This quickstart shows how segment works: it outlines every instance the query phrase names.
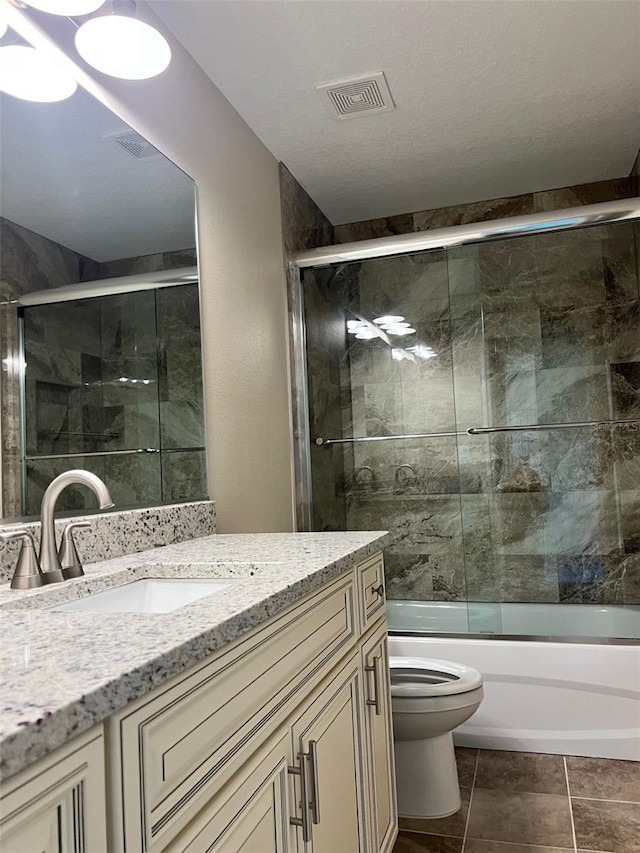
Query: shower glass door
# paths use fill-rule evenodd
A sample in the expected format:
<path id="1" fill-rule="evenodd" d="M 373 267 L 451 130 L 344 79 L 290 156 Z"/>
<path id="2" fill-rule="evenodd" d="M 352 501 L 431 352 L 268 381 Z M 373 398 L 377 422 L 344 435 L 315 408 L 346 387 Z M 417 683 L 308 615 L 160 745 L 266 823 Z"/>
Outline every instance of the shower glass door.
<path id="1" fill-rule="evenodd" d="M 455 393 L 461 471 L 475 478 L 479 486 L 472 515 L 463 498 L 464 547 L 469 601 L 518 604 L 500 609 L 504 634 L 581 634 L 580 619 L 567 621 L 566 610 L 548 604 L 637 604 L 640 549 L 640 323 L 637 256 L 632 224 L 618 224 L 465 246 L 448 252 L 452 310 L 461 318 L 454 333 Z M 470 606 L 470 631 L 491 630 L 492 606 Z M 501 431 L 464 435 L 468 426 L 481 426 Z M 600 633 L 593 625 L 586 633 Z"/>
<path id="2" fill-rule="evenodd" d="M 438 608 L 398 608 L 397 618 L 408 625 L 419 613 L 421 626 L 429 630 L 467 630 L 467 581 L 465 573 L 463 510 L 471 517 L 475 511 L 472 500 L 482 486 L 479 477 L 461 477 L 456 436 L 455 337 L 460 318 L 452 306 L 447 258 L 439 251 L 303 271 L 310 422 L 313 529 L 389 529 L 392 541 L 385 550 L 388 598 L 393 601 L 440 602 Z"/>
<path id="3" fill-rule="evenodd" d="M 597 627 L 590 612 L 573 607 L 570 625 L 565 610 L 550 604 L 638 606 L 640 569 L 640 301 L 637 254 L 632 224 L 614 225 L 475 244 L 452 249 L 303 270 L 311 449 L 312 529 L 390 529 L 391 541 L 385 552 L 390 618 L 395 627 L 428 631 L 519 634 L 617 636 L 618 627 Z M 604 619 L 617 619 L 610 609 Z"/>
<path id="4" fill-rule="evenodd" d="M 37 515 L 44 492 L 53 478 L 68 469 L 81 468 L 93 472 L 107 483 L 116 507 L 141 506 L 206 497 L 200 339 L 197 283 L 178 286 L 86 298 L 21 309 L 25 368 L 21 410 L 23 434 L 23 515 Z M 84 486 L 70 486 L 59 496 L 58 507 L 63 510 L 80 510 L 95 507 L 95 499 Z"/>

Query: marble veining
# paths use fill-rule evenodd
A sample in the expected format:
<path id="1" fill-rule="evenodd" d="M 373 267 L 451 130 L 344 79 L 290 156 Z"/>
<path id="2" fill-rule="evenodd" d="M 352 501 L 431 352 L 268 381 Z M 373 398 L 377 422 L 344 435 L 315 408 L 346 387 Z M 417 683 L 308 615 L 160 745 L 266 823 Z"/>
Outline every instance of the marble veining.
<path id="1" fill-rule="evenodd" d="M 52 588 L 27 592 L 4 592 L 0 628 L 2 670 L 0 724 L 0 777 L 5 778 L 15 773 L 235 639 L 381 549 L 387 539 L 384 532 L 215 535 L 87 567 L 87 577 Z M 224 590 L 167 614 L 154 615 L 54 611 L 41 608 L 71 599 L 142 577 L 197 577 L 237 577 L 237 582 Z"/>
<path id="2" fill-rule="evenodd" d="M 75 516 L 74 521 L 81 520 L 89 523 L 90 527 L 74 531 L 74 538 L 81 560 L 88 564 L 132 554 L 154 548 L 193 539 L 215 533 L 216 527 L 215 505 L 213 501 L 198 501 L 194 502 Z M 19 542 L 11 541 L 0 548 L 0 582 L 9 580 L 13 573 L 20 546 Z M 10 531 L 16 528 L 27 529 L 33 536 L 37 547 L 40 540 L 40 522 L 0 524 L 0 531 Z M 57 540 L 61 538 L 63 528 L 72 519 L 68 518 L 58 518 L 55 524 Z"/>

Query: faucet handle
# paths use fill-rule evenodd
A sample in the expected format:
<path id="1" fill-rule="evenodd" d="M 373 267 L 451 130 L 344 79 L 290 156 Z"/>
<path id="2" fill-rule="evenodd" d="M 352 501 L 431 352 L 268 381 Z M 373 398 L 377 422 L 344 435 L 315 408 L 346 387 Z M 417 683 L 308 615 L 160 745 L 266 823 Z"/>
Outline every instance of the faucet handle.
<path id="1" fill-rule="evenodd" d="M 90 522 L 78 521 L 80 522 L 72 522 L 66 525 L 63 531 L 61 543 L 59 551 L 59 557 L 62 568 L 62 572 L 64 579 L 77 578 L 85 574 L 77 551 L 73 537 L 73 530 L 83 528 L 87 528 L 91 526 Z"/>
<path id="2" fill-rule="evenodd" d="M 4 542 L 21 539 L 22 543 L 11 584 L 11 589 L 26 589 L 35 588 L 43 585 L 43 577 L 35 549 L 34 541 L 31 533 L 26 529 L 17 529 L 13 531 L 0 533 L 0 540 Z"/>

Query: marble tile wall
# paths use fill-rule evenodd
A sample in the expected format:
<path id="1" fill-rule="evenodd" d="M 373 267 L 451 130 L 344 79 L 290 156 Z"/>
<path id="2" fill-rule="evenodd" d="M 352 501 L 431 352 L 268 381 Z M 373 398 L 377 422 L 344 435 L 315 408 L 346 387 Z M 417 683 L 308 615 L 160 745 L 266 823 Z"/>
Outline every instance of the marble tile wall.
<path id="1" fill-rule="evenodd" d="M 165 449 L 188 448 L 203 448 L 205 444 L 202 375 L 201 341 L 198 286 L 194 284 L 157 290 L 156 296 L 159 361 L 158 369 L 161 445 Z M 178 461 L 174 459 L 174 468 L 178 467 Z"/>
<path id="2" fill-rule="evenodd" d="M 185 248 L 184 250 L 180 250 L 100 262 L 88 259 L 82 264 L 80 281 L 88 281 L 175 269 L 184 267 L 197 266 L 197 253 L 195 248 Z"/>
<path id="3" fill-rule="evenodd" d="M 385 218 L 338 225 L 334 227 L 334 243 L 342 243 L 476 222 L 598 203 L 637 196 L 639 192 L 637 165 L 629 177 L 592 183 L 511 197 L 485 200 L 467 204 L 397 215 Z"/>
<path id="4" fill-rule="evenodd" d="M 18 358 L 18 333 L 17 310 L 12 301 L 24 293 L 60 286 L 79 281 L 84 267 L 91 260 L 5 218 L 0 218 L 0 356 L 2 364 L 2 373 L 0 382 L 2 447 L 1 452 L 2 474 L 2 496 L 0 516 L 15 517 L 21 515 L 19 410 L 20 402 L 19 386 L 21 369 Z"/>
<path id="5" fill-rule="evenodd" d="M 349 265 L 305 274 L 311 435 L 328 437 L 460 432 L 421 440 L 313 447 L 314 512 L 328 529 L 342 526 L 342 515 L 328 510 L 344 492 L 347 529 L 391 528 L 393 541 L 386 553 L 389 596 L 397 598 L 449 600 L 640 603 L 640 296 L 637 271 L 636 234 L 630 224 L 491 244 Z M 374 316 L 402 313 L 417 331 L 412 341 L 433 348 L 434 358 L 398 357 L 383 339 L 359 341 L 347 335 L 345 319 Z M 584 422 L 592 427 L 468 436 L 467 427 Z M 635 421 L 612 428 L 597 423 L 603 420 Z M 338 457 L 343 465 L 332 481 Z"/>

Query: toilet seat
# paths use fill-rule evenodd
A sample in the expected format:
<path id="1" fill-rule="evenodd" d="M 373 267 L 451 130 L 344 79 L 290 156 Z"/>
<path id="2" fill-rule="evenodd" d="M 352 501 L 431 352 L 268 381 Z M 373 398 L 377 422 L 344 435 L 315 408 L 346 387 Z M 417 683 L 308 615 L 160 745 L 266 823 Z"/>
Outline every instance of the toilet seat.
<path id="1" fill-rule="evenodd" d="M 391 697 L 422 698 L 455 695 L 472 691 L 482 686 L 482 675 L 472 667 L 448 661 L 407 657 L 392 657 L 390 659 Z"/>

